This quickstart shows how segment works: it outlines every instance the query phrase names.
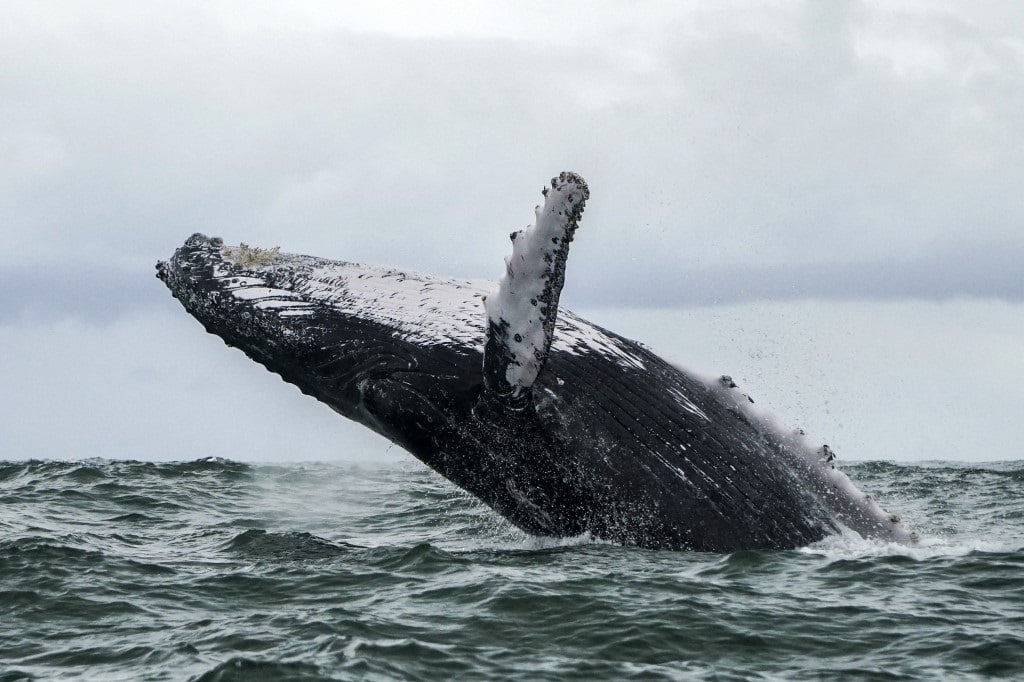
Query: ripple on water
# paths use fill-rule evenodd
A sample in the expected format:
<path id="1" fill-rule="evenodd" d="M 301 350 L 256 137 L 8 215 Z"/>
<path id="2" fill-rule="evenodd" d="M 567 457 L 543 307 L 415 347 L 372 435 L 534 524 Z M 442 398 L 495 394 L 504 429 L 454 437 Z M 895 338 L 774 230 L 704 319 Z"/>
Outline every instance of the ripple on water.
<path id="1" fill-rule="evenodd" d="M 855 479 L 900 512 L 923 537 L 912 548 L 839 535 L 796 551 L 722 555 L 634 550 L 583 538 L 526 538 L 479 504 L 420 467 L 350 468 L 319 464 L 262 467 L 206 458 L 178 463 L 88 461 L 0 463 L 0 614 L 0 679 L 290 679 L 737 679 L 850 678 L 881 679 L 1024 677 L 1024 466 L 1014 463 L 965 467 L 946 463 L 919 466 L 873 463 L 846 467 Z"/>
<path id="2" fill-rule="evenodd" d="M 224 545 L 225 550 L 238 555 L 253 558 L 282 561 L 330 558 L 343 554 L 354 548 L 350 545 L 332 542 L 305 532 L 271 532 L 261 529 L 249 529 L 235 536 Z"/>

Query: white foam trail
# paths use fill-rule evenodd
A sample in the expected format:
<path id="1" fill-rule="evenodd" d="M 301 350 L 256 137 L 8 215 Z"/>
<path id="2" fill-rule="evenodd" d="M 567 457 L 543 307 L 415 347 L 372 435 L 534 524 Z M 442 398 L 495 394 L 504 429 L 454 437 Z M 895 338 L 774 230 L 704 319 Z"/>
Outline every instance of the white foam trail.
<path id="1" fill-rule="evenodd" d="M 975 552 L 992 553 L 1010 553 L 1022 550 L 1018 543 L 1013 542 L 955 536 L 947 537 L 921 536 L 917 542 L 911 545 L 898 542 L 893 542 L 865 538 L 851 531 L 844 531 L 843 533 L 829 536 L 818 542 L 798 550 L 802 553 L 820 556 L 830 561 L 852 560 L 894 556 L 901 556 L 920 561 L 943 557 L 961 557 Z"/>

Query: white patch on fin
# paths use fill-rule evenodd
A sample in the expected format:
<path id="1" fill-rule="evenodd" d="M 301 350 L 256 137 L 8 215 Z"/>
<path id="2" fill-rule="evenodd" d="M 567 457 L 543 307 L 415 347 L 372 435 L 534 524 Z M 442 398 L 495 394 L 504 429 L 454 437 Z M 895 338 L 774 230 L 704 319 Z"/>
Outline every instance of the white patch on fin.
<path id="1" fill-rule="evenodd" d="M 490 340 L 487 353 L 495 352 L 502 357 L 485 358 L 485 376 L 489 379 L 488 387 L 518 398 L 533 385 L 547 357 L 553 338 L 568 249 L 589 194 L 585 181 L 574 173 L 562 173 L 544 190 L 545 202 L 537 208 L 535 225 L 512 234 L 513 252 L 506 260 L 506 272 L 499 282 L 498 291 L 485 299 Z M 504 370 L 504 377 L 495 377 L 493 369 Z M 500 386 L 502 378 L 508 386 Z"/>

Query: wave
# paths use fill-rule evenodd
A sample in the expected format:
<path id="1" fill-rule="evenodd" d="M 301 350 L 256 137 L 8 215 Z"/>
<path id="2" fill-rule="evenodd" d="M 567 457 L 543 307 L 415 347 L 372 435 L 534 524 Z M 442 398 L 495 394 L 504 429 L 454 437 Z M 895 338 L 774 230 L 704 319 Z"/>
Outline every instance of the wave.
<path id="1" fill-rule="evenodd" d="M 916 546 L 885 544 L 846 533 L 795 551 L 716 554 L 639 550 L 603 543 L 586 536 L 564 539 L 530 538 L 436 475 L 421 467 L 365 468 L 324 464 L 260 465 L 207 459 L 166 463 L 101 460 L 0 462 L 0 658 L 11 674 L 46 679 L 438 679 L 643 679 L 878 677 L 1021 677 L 1024 636 L 1017 625 L 1024 617 L 1024 463 L 852 463 L 843 469 L 882 498 L 922 535 Z"/>
<path id="2" fill-rule="evenodd" d="M 343 543 L 336 543 L 313 535 L 307 532 L 270 532 L 260 529 L 249 529 L 232 538 L 224 544 L 224 549 L 238 555 L 253 558 L 291 561 L 329 558 L 344 554 L 356 547 Z"/>

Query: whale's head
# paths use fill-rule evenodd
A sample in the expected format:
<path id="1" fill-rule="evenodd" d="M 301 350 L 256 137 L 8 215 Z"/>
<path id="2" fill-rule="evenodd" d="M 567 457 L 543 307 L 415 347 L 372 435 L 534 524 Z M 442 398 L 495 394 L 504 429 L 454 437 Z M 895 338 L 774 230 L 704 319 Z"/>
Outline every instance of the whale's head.
<path id="1" fill-rule="evenodd" d="M 157 276 L 205 329 L 344 416 L 370 427 L 532 532 L 553 534 L 555 513 L 538 513 L 539 506 L 526 504 L 521 490 L 548 490 L 544 495 L 567 497 L 567 493 L 555 493 L 560 478 L 551 473 L 560 455 L 538 426 L 523 413 L 497 419 L 483 380 L 487 315 L 482 303 L 494 284 L 442 278 L 239 245 L 227 246 L 220 239 L 194 234 L 168 260 L 157 263 Z M 571 522 L 572 534 L 583 532 L 578 520 Z"/>
<path id="2" fill-rule="evenodd" d="M 167 260 L 157 264 L 157 275 L 186 309 L 210 332 L 345 416 L 366 425 L 425 459 L 444 437 L 444 429 L 465 420 L 480 390 L 485 317 L 482 302 L 488 284 L 432 278 L 400 271 L 284 253 L 277 250 L 225 245 L 220 239 L 195 234 Z"/>

